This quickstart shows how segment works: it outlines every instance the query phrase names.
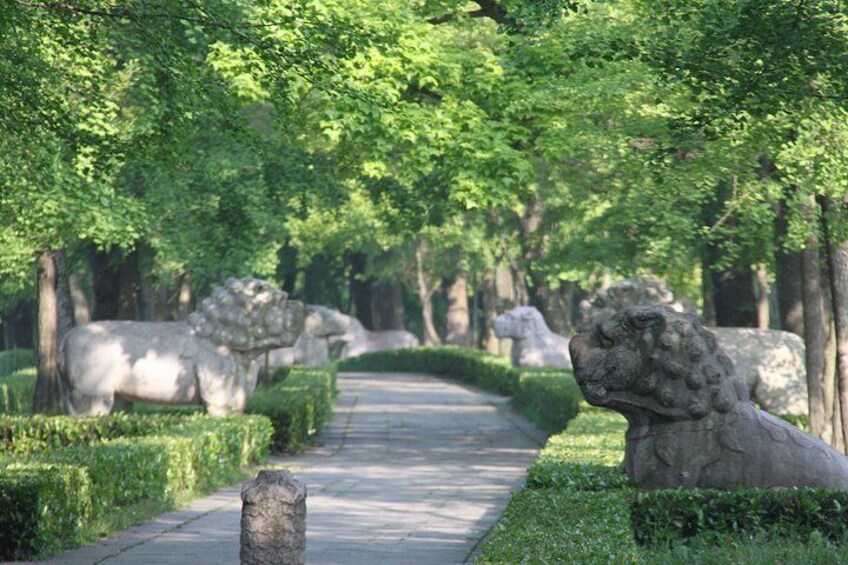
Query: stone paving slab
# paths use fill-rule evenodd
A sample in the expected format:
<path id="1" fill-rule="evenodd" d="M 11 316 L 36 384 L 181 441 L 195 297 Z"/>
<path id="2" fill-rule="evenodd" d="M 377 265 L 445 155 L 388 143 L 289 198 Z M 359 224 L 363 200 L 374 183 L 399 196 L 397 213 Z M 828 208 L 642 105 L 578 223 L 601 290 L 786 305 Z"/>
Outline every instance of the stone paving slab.
<path id="1" fill-rule="evenodd" d="M 393 373 L 343 373 L 339 375 L 339 395 L 334 416 L 319 441 L 319 446 L 300 456 L 271 459 L 267 468 L 286 468 L 307 485 L 307 563 L 317 565 L 373 565 L 377 564 L 444 565 L 469 562 L 509 501 L 512 492 L 522 487 L 527 469 L 544 441 L 544 435 L 509 409 L 508 399 L 424 375 Z M 49 562 L 69 565 L 103 563 L 114 565 L 238 564 L 240 511 L 239 484 L 86 547 L 60 555 Z"/>

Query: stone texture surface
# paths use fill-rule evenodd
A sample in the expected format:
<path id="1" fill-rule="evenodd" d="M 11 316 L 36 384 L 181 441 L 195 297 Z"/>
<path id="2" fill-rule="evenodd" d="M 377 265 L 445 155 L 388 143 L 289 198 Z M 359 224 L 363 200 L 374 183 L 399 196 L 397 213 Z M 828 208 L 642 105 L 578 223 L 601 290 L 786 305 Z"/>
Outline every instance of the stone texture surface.
<path id="1" fill-rule="evenodd" d="M 420 345 L 420 341 L 413 333 L 403 330 L 372 331 L 365 329 L 361 322 L 354 317 L 341 314 L 347 318 L 347 327 L 343 335 L 331 338 L 331 342 L 338 341 L 344 343 L 339 356 L 343 359 L 360 355 L 369 352 L 417 347 Z"/>
<path id="2" fill-rule="evenodd" d="M 111 413 L 116 396 L 125 400 L 169 404 L 203 404 L 211 414 L 221 414 L 243 411 L 248 395 L 255 389 L 259 365 L 254 358 L 266 350 L 294 344 L 303 327 L 304 307 L 300 302 L 289 301 L 286 294 L 267 282 L 255 279 L 229 279 L 224 285 L 217 288 L 185 322 L 141 322 L 119 321 L 89 323 L 69 331 L 61 344 L 59 362 L 64 388 L 66 410 L 73 415 L 98 415 Z"/>
<path id="3" fill-rule="evenodd" d="M 511 358 L 513 366 L 572 368 L 569 350 L 569 340 L 551 331 L 540 312 L 535 307 L 527 306 L 520 306 L 498 316 L 494 323 L 494 331 L 498 338 L 509 338 L 513 340 Z"/>
<path id="4" fill-rule="evenodd" d="M 286 470 L 264 470 L 259 472 L 257 478 L 244 484 L 241 493 L 242 503 L 240 546 L 240 561 L 242 565 L 301 565 L 305 563 L 306 538 L 306 507 L 307 487 Z"/>
<path id="5" fill-rule="evenodd" d="M 701 326 L 696 317 L 680 314 L 661 306 L 630 307 L 597 324 L 591 332 L 578 335 L 571 340 L 571 352 L 577 380 L 588 402 L 620 411 L 628 420 L 624 467 L 633 484 L 646 489 L 685 487 L 716 488 L 799 486 L 848 489 L 848 459 L 818 439 L 755 407 L 748 399 L 747 389 L 740 379 L 734 376 L 732 362 L 720 349 L 713 334 Z"/>
<path id="6" fill-rule="evenodd" d="M 809 409 L 807 391 L 805 359 L 805 346 L 802 338 L 792 333 L 775 330 L 764 330 L 752 328 L 736 328 L 718 327 L 709 329 L 716 335 L 719 345 L 732 360 L 737 374 L 746 384 L 751 398 L 769 412 L 776 414 L 807 415 Z"/>
<path id="7" fill-rule="evenodd" d="M 347 316 L 334 309 L 318 305 L 307 304 L 306 309 L 306 316 L 303 330 L 293 347 L 275 349 L 269 352 L 267 361 L 269 368 L 297 365 L 314 366 L 322 365 L 330 360 L 329 349 L 329 341 L 331 337 L 344 335 L 347 327 Z"/>
<path id="8" fill-rule="evenodd" d="M 513 491 L 522 488 L 529 467 L 545 437 L 509 408 L 509 399 L 427 376 L 404 374 L 342 373 L 339 379 L 340 391 L 333 420 L 323 434 L 319 446 L 302 456 L 273 459 L 272 464 L 288 469 L 309 488 L 306 562 L 312 565 L 360 565 L 391 564 L 444 565 L 473 562 L 476 550 L 509 501 Z M 67 552 L 50 562 L 66 564 L 167 565 L 237 563 L 239 559 L 240 498 L 238 486 L 197 501 L 183 509 L 76 551 Z"/>

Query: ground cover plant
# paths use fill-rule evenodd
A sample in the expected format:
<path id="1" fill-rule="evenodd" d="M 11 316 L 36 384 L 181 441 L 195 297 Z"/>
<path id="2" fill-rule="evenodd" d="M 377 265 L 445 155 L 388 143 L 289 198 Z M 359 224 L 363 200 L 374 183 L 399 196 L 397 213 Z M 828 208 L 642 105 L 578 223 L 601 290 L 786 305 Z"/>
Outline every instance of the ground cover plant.
<path id="1" fill-rule="evenodd" d="M 476 387 L 512 397 L 513 406 L 532 422 L 549 434 L 563 430 L 578 413 L 578 402 L 582 396 L 570 370 L 561 370 L 517 368 L 512 367 L 508 358 L 491 355 L 479 350 L 453 347 L 425 347 L 421 348 L 373 352 L 350 358 L 338 362 L 339 371 L 382 371 L 421 372 L 461 381 Z"/>
<path id="2" fill-rule="evenodd" d="M 626 422 L 620 414 L 582 404 L 581 413 L 563 433 L 552 436 L 529 471 L 526 488 L 516 494 L 483 547 L 477 563 L 641 563 L 648 564 L 737 563 L 767 564 L 782 563 L 848 563 L 844 550 L 844 494 L 810 489 L 746 489 L 730 492 L 670 490 L 638 493 L 627 485 L 626 476 L 618 470 L 623 456 Z M 651 535 L 651 545 L 636 543 Z"/>

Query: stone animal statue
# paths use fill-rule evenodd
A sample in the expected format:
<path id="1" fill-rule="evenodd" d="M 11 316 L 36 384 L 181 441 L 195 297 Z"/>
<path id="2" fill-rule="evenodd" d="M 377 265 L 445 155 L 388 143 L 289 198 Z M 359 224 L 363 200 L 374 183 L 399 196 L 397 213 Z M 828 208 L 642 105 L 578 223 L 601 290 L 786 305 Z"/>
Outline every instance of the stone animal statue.
<path id="1" fill-rule="evenodd" d="M 686 487 L 730 489 L 738 487 L 796 487 L 848 488 L 848 458 L 816 438 L 754 406 L 748 399 L 747 391 L 740 379 L 733 377 L 733 363 L 720 349 L 713 334 L 701 326 L 696 317 L 677 313 L 663 306 L 630 307 L 597 325 L 591 331 L 572 338 L 570 347 L 576 378 L 588 402 L 621 412 L 628 420 L 624 468 L 634 486 L 647 489 Z"/>
<path id="2" fill-rule="evenodd" d="M 65 337 L 60 348 L 60 372 L 66 410 L 73 415 L 97 415 L 110 413 L 116 397 L 131 401 L 167 404 L 203 404 L 209 413 L 217 415 L 242 411 L 256 384 L 259 365 L 255 358 L 269 349 L 292 345 L 302 330 L 305 310 L 301 303 L 288 300 L 286 294 L 264 281 L 253 279 L 230 279 L 222 286 L 217 288 L 185 322 L 148 322 L 114 321 L 90 323 L 73 329 Z"/>
<path id="3" fill-rule="evenodd" d="M 304 329 L 293 346 L 271 350 L 268 354 L 268 368 L 296 365 L 315 366 L 329 362 L 329 337 L 344 335 L 348 323 L 345 315 L 336 310 L 318 305 L 306 305 L 306 315 L 304 325 Z M 264 358 L 259 360 L 264 363 Z"/>
<path id="4" fill-rule="evenodd" d="M 721 348 L 732 360 L 737 374 L 746 385 L 751 398 L 765 410 L 774 414 L 797 415 L 807 415 L 809 410 L 806 378 L 805 355 L 805 345 L 802 338 L 790 332 L 749 328 L 717 327 L 709 329 L 714 333 Z"/>
<path id="5" fill-rule="evenodd" d="M 787 332 L 749 328 L 723 328 L 712 328 L 722 349 L 733 360 L 737 375 L 746 383 L 751 399 L 769 412 L 780 414 L 805 415 L 808 411 L 806 375 L 803 339 Z M 649 277 L 635 277 L 617 281 L 602 289 L 593 296 L 581 302 L 581 329 L 585 330 L 620 311 L 632 306 L 665 305 L 678 312 L 695 313 L 695 309 L 677 300 L 662 280 Z"/>
<path id="6" fill-rule="evenodd" d="M 522 367 L 544 367 L 571 368 L 572 364 L 569 349 L 569 340 L 551 331 L 545 321 L 542 315 L 536 308 L 528 306 L 519 306 L 497 317 L 494 323 L 495 334 L 500 338 L 511 338 L 513 342 L 511 353 L 512 365 Z"/>
<path id="7" fill-rule="evenodd" d="M 418 347 L 420 343 L 419 339 L 410 332 L 402 330 L 394 330 L 372 331 L 365 329 L 361 322 L 354 317 L 342 314 L 346 319 L 346 333 L 331 339 L 344 343 L 339 354 L 341 359 L 357 356 L 368 352 Z"/>

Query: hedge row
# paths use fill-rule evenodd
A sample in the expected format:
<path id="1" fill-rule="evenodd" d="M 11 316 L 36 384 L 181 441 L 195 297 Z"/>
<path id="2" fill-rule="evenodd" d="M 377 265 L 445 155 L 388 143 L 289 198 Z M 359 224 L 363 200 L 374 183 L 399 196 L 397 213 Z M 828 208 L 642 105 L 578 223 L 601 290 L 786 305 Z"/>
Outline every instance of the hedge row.
<path id="1" fill-rule="evenodd" d="M 22 369 L 35 366 L 35 359 L 34 352 L 29 349 L 15 349 L 11 350 L 0 351 L 0 378 L 8 376 Z"/>
<path id="2" fill-rule="evenodd" d="M 723 534 L 746 535 L 764 534 L 807 541 L 814 532 L 832 542 L 842 543 L 848 540 L 848 491 L 801 488 L 776 488 L 772 489 L 741 489 L 733 491 L 707 490 L 667 490 L 640 492 L 630 499 L 630 513 L 635 539 L 641 545 L 667 545 L 672 542 L 704 534 Z"/>
<path id="3" fill-rule="evenodd" d="M 86 525 L 107 513 L 143 501 L 172 502 L 179 496 L 207 490 L 231 478 L 239 468 L 259 461 L 267 455 L 273 429 L 269 420 L 261 416 L 239 416 L 224 418 L 196 415 L 163 428 L 154 435 L 133 438 L 127 437 L 106 440 L 90 445 L 72 445 L 35 455 L 4 458 L 0 478 L 0 532 L 6 532 L 0 540 L 0 559 L 26 559 L 42 557 L 78 543 L 87 536 Z M 154 420 L 162 416 L 146 416 Z"/>
<path id="4" fill-rule="evenodd" d="M 271 447 L 272 451 L 293 453 L 301 451 L 311 444 L 317 434 L 331 416 L 336 390 L 336 368 L 331 365 L 318 368 L 297 367 L 291 368 L 284 368 L 271 375 L 271 385 L 257 389 L 248 401 L 246 413 L 260 414 L 269 418 L 273 425 L 274 433 Z"/>
<path id="5" fill-rule="evenodd" d="M 542 429 L 550 433 L 561 431 L 578 414 L 578 402 L 583 397 L 570 371 L 519 369 L 513 368 L 507 358 L 488 354 L 479 350 L 451 347 L 420 348 L 372 352 L 337 362 L 339 370 L 350 371 L 377 371 L 422 372 L 453 379 L 487 390 L 512 397 L 514 407 Z"/>
<path id="6" fill-rule="evenodd" d="M 31 412 L 37 375 L 34 367 L 19 370 L 7 376 L 0 377 L 0 414 L 24 415 Z"/>
<path id="7" fill-rule="evenodd" d="M 848 538 L 848 491 L 827 491 L 811 489 L 741 489 L 734 491 L 678 490 L 639 492 L 628 486 L 627 477 L 618 469 L 623 455 L 626 421 L 617 413 L 581 405 L 581 414 L 560 435 L 552 436 L 529 471 L 526 488 L 516 494 L 482 550 L 478 563 L 654 563 L 658 564 L 725 563 L 768 564 L 779 562 L 848 563 L 848 557 L 840 547 Z"/>

